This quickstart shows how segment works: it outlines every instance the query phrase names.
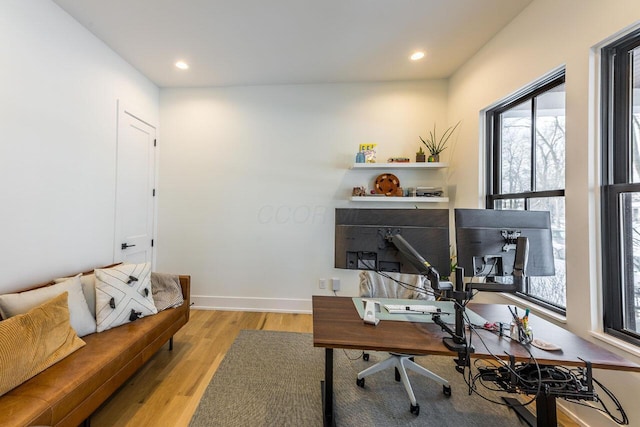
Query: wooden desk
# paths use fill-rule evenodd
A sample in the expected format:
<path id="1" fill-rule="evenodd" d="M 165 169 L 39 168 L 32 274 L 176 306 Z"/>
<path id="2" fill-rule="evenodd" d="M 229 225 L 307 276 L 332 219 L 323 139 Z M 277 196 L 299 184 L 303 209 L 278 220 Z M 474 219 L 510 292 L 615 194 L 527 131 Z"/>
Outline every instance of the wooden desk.
<path id="1" fill-rule="evenodd" d="M 333 410 L 333 348 L 356 349 L 415 354 L 457 356 L 457 354 L 448 350 L 441 341 L 445 335 L 439 326 L 432 323 L 419 323 L 396 321 L 382 321 L 376 326 L 366 325 L 359 316 L 350 297 L 314 296 L 312 300 L 313 312 L 313 334 L 314 346 L 325 348 L 325 380 L 323 384 L 323 414 L 325 427 L 335 425 Z M 549 352 L 530 346 L 530 351 L 541 365 L 584 366 L 583 359 L 592 363 L 593 368 L 640 372 L 640 366 L 581 338 L 543 319 L 530 314 L 529 323 L 535 336 L 562 346 L 562 352 Z M 515 356 L 517 361 L 525 362 L 529 360 L 529 353 L 519 344 L 485 330 L 477 330 L 487 347 L 486 349 L 476 335 L 470 333 L 475 350 L 472 356 L 476 358 L 493 358 L 494 354 L 503 359 L 508 359 L 507 353 Z M 469 303 L 467 307 L 491 322 L 501 321 L 508 324 L 512 319 L 506 305 L 484 304 Z M 555 425 L 556 414 L 555 397 L 539 396 L 537 403 L 538 426 L 548 426 Z"/>

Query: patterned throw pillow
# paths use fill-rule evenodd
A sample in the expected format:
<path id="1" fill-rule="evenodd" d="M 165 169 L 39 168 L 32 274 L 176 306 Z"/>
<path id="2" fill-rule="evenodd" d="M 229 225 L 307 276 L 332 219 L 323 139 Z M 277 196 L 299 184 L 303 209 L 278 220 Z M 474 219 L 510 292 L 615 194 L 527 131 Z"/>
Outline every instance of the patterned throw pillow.
<path id="1" fill-rule="evenodd" d="M 123 264 L 107 269 L 95 269 L 95 276 L 97 333 L 135 320 L 141 317 L 156 314 L 157 310 L 154 304 L 150 280 L 151 266 L 149 262 L 142 264 Z"/>

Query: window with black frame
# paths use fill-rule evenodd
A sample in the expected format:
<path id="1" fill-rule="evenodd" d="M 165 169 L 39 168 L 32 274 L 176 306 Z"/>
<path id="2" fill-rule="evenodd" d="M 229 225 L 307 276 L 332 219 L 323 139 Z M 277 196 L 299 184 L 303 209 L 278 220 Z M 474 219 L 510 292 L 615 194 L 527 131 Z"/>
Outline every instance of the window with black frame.
<path id="1" fill-rule="evenodd" d="M 544 210 L 550 212 L 556 273 L 555 277 L 529 277 L 521 296 L 557 312 L 564 313 L 566 306 L 565 225 L 565 74 L 563 69 L 546 77 L 487 111 L 487 186 L 486 209 Z"/>
<path id="2" fill-rule="evenodd" d="M 602 215 L 602 254 L 604 317 L 604 327 L 606 332 L 636 344 L 640 344 L 640 29 L 606 46 L 602 51 Z"/>

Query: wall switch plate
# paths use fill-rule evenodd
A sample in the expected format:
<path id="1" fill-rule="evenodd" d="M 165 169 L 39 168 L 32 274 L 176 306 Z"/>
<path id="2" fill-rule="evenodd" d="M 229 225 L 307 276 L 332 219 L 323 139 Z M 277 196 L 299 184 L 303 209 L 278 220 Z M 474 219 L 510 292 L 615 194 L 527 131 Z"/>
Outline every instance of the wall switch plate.
<path id="1" fill-rule="evenodd" d="M 335 291 L 339 291 L 341 286 L 340 279 L 338 278 L 333 278 L 331 279 L 332 285 L 332 290 Z"/>
<path id="2" fill-rule="evenodd" d="M 318 285 L 320 289 L 326 289 L 326 279 L 322 278 L 320 278 L 318 282 Z"/>

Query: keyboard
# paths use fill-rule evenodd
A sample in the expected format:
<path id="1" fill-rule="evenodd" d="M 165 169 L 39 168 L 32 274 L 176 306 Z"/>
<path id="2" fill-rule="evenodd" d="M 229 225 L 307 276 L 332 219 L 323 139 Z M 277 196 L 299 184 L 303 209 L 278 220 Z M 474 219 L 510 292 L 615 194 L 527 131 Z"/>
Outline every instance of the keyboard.
<path id="1" fill-rule="evenodd" d="M 437 313 L 441 312 L 440 308 L 432 305 L 406 305 L 388 304 L 383 305 L 387 311 L 391 314 L 396 314 L 425 313 Z"/>

